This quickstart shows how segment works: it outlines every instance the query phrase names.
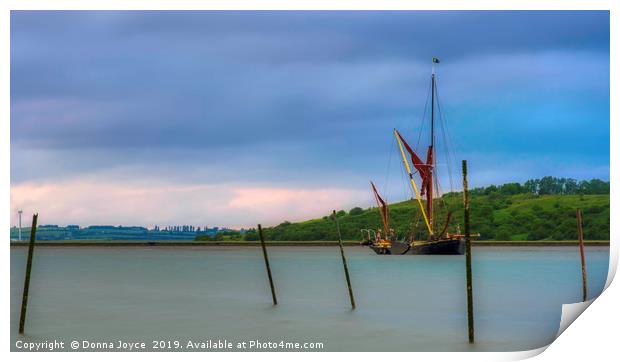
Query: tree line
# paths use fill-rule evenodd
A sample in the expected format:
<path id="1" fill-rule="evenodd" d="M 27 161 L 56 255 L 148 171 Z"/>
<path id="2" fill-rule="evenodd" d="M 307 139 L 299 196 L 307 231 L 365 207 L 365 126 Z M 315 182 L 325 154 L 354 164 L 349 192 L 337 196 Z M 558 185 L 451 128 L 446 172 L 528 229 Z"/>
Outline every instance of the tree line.
<path id="1" fill-rule="evenodd" d="M 483 194 L 488 195 L 489 193 L 496 192 L 502 195 L 513 195 L 525 193 L 531 193 L 537 195 L 601 195 L 610 193 L 610 182 L 598 179 L 584 180 L 578 181 L 572 178 L 559 178 L 550 176 L 546 176 L 539 179 L 532 179 L 528 180 L 522 184 L 515 182 L 472 189 L 470 194 Z"/>
<path id="2" fill-rule="evenodd" d="M 559 178 L 547 176 L 540 179 L 532 179 L 522 183 L 511 183 L 471 189 L 471 220 L 472 232 L 480 233 L 480 240 L 572 240 L 576 238 L 575 210 L 579 208 L 583 210 L 584 238 L 592 240 L 609 240 L 610 235 L 609 220 L 610 207 L 609 196 L 610 182 L 597 179 L 579 181 L 569 178 Z M 276 226 L 264 229 L 266 240 L 296 241 L 311 240 L 336 240 L 337 236 L 330 214 L 320 218 L 303 222 L 292 223 L 285 221 Z M 365 208 L 355 207 L 348 211 L 340 210 L 336 215 L 340 221 L 343 238 L 349 240 L 360 239 L 360 229 L 376 229 L 382 227 L 379 214 L 375 207 Z M 415 229 L 417 240 L 423 240 L 426 232 L 420 223 L 418 205 L 408 200 L 390 205 L 390 224 L 401 237 Z M 462 224 L 462 192 L 446 193 L 440 198 L 435 200 L 436 220 L 445 220 L 448 211 L 452 212 L 451 230 Z M 255 229 L 250 229 L 243 233 L 236 231 L 228 231 L 211 236 L 201 235 L 198 240 L 210 240 L 214 241 L 237 240 L 255 241 L 259 239 Z M 418 224 L 414 226 L 414 220 L 418 220 Z"/>

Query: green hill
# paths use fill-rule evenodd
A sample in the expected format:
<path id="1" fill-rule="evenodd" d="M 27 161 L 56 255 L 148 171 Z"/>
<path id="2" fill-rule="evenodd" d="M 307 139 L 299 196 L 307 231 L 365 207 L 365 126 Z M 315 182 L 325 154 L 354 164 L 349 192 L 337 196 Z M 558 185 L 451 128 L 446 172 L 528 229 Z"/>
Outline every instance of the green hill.
<path id="1" fill-rule="evenodd" d="M 471 231 L 481 233 L 479 240 L 572 240 L 577 239 L 575 213 L 576 208 L 581 208 L 583 217 L 584 238 L 590 240 L 609 240 L 610 234 L 609 220 L 610 204 L 609 195 L 548 195 L 518 194 L 509 196 L 499 195 L 476 195 L 471 197 Z M 285 222 L 277 226 L 265 229 L 265 235 L 268 240 L 332 240 L 337 239 L 334 223 L 327 215 L 322 218 L 296 223 Z M 360 229 L 369 228 L 376 229 L 380 227 L 380 218 L 377 208 L 363 209 L 355 208 L 347 213 L 340 211 L 338 215 L 344 240 L 355 240 L 361 238 Z M 401 236 L 410 231 L 411 222 L 417 218 L 418 205 L 410 200 L 390 205 L 390 225 Z M 450 230 L 454 231 L 456 224 L 463 226 L 463 215 L 461 194 L 443 197 L 450 200 L 453 212 Z M 417 228 L 420 232 L 416 237 L 424 238 L 424 223 L 421 219 Z M 437 216 L 442 224 L 446 219 L 445 211 Z"/>
<path id="2" fill-rule="evenodd" d="M 609 182 L 599 180 L 579 181 L 572 179 L 545 177 L 541 179 L 527 181 L 523 184 L 513 183 L 471 190 L 471 233 L 480 233 L 479 240 L 575 240 L 577 236 L 575 215 L 578 208 L 582 210 L 584 238 L 588 240 L 610 240 L 610 211 Z M 337 236 L 333 221 L 327 215 L 320 218 L 296 223 L 284 222 L 277 226 L 265 229 L 265 235 L 268 240 L 294 241 L 309 240 L 336 240 Z M 346 212 L 341 210 L 337 213 L 344 240 L 361 240 L 361 229 L 376 229 L 382 226 L 377 208 L 362 209 L 358 207 Z M 395 229 L 400 237 L 410 232 L 412 224 L 416 224 L 416 239 L 422 239 L 426 237 L 424 221 L 419 217 L 419 207 L 413 199 L 389 205 L 390 227 Z M 436 229 L 440 229 L 445 221 L 448 210 L 452 210 L 452 219 L 449 230 L 454 232 L 457 225 L 463 225 L 463 212 L 462 193 L 450 193 L 444 195 L 434 204 L 436 212 Z M 245 235 L 245 240 L 256 240 L 256 233 L 252 230 Z"/>

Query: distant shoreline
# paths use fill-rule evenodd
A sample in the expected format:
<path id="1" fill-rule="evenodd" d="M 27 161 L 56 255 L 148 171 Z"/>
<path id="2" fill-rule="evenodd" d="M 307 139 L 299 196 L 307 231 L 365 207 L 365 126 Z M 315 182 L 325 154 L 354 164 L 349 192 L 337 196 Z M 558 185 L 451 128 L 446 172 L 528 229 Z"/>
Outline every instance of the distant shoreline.
<path id="1" fill-rule="evenodd" d="M 69 240 L 65 241 L 37 241 L 36 246 L 127 246 L 131 247 L 138 246 L 178 246 L 182 247 L 193 246 L 260 246 L 260 242 L 252 241 L 220 241 L 216 242 L 210 241 L 154 241 L 138 240 L 134 241 L 130 240 L 111 240 L 107 241 L 97 240 Z M 543 247 L 554 246 L 574 246 L 578 245 L 578 241 L 567 240 L 569 241 L 472 241 L 472 246 L 539 246 Z M 270 246 L 336 246 L 338 241 L 267 241 L 266 244 Z M 609 246 L 611 242 L 600 240 L 590 240 L 584 241 L 585 245 L 602 246 Z M 10 246 L 24 247 L 28 245 L 28 241 L 11 241 Z M 361 246 L 358 241 L 343 241 L 344 246 Z"/>

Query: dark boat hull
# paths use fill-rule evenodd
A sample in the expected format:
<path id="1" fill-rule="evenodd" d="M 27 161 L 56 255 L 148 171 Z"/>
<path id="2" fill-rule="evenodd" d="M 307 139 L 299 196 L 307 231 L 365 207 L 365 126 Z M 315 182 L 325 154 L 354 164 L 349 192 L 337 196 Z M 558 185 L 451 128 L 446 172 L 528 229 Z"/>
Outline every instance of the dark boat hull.
<path id="1" fill-rule="evenodd" d="M 390 248 L 377 247 L 377 246 L 371 244 L 369 247 L 378 254 L 383 255 L 402 255 L 406 253 L 410 248 L 408 244 L 402 243 L 397 241 L 393 241 Z"/>
<path id="2" fill-rule="evenodd" d="M 411 246 L 405 243 L 394 241 L 390 248 L 382 248 L 371 245 L 370 248 L 378 254 L 385 255 L 464 255 L 464 240 L 460 239 L 447 239 L 445 240 L 439 240 L 431 242 L 417 243 Z"/>

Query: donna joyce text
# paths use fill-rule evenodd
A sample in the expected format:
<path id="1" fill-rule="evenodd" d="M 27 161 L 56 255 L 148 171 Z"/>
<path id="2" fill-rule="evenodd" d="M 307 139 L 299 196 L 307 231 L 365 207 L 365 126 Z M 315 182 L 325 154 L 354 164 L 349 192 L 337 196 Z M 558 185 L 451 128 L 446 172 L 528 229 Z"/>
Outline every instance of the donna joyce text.
<path id="1" fill-rule="evenodd" d="M 65 341 L 53 340 L 33 342 L 18 340 L 15 342 L 15 346 L 18 350 L 29 351 L 52 351 L 75 350 L 121 350 L 126 351 L 143 350 L 147 350 L 147 343 L 142 341 L 124 341 L 120 340 L 116 341 L 104 341 L 106 342 L 83 340 L 80 341 L 74 340 L 69 343 Z"/>
<path id="2" fill-rule="evenodd" d="M 231 341 L 224 339 L 208 339 L 204 340 L 191 340 L 187 341 L 171 340 L 133 341 L 121 340 L 111 341 L 73 340 L 69 342 L 56 340 L 32 342 L 24 341 L 20 340 L 16 341 L 15 346 L 18 350 L 27 351 L 61 351 L 66 350 L 81 351 L 95 351 L 108 350 L 129 351 L 152 350 L 174 350 L 201 351 L 210 350 L 214 351 L 231 350 L 315 350 L 324 348 L 324 343 L 320 342 L 265 341 L 256 340 L 238 341 Z"/>

